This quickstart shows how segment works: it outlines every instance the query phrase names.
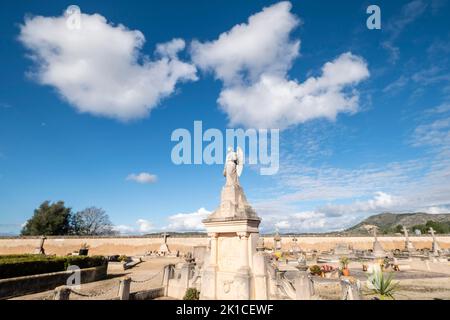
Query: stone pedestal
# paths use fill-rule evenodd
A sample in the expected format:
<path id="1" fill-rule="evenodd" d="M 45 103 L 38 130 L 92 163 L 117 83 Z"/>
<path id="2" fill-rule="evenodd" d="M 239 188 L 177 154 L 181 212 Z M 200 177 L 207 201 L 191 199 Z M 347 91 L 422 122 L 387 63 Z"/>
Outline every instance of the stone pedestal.
<path id="1" fill-rule="evenodd" d="M 375 239 L 375 240 L 373 244 L 373 255 L 377 258 L 381 258 L 385 257 L 386 254 L 383 248 L 378 240 L 379 239 Z"/>
<path id="2" fill-rule="evenodd" d="M 406 241 L 405 242 L 405 250 L 409 252 L 414 252 L 415 250 L 415 248 L 412 242 L 408 240 Z"/>
<path id="3" fill-rule="evenodd" d="M 210 240 L 209 258 L 205 262 L 202 278 L 201 299 L 233 299 L 242 300 L 255 299 L 255 294 L 253 289 L 255 284 L 255 274 L 253 270 L 256 253 L 256 247 L 259 237 L 258 228 L 260 221 L 259 219 L 252 219 L 222 218 L 220 219 L 208 219 L 204 221 Z M 258 286 L 261 286 L 261 277 L 265 277 L 264 270 L 258 270 Z"/>

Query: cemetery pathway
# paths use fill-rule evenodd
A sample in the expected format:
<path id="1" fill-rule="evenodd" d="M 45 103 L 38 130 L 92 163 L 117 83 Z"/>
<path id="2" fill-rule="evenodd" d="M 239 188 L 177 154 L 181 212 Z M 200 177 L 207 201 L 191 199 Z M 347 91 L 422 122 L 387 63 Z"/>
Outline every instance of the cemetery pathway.
<path id="1" fill-rule="evenodd" d="M 108 278 L 104 280 L 83 284 L 74 291 L 89 295 L 89 297 L 87 297 L 73 293 L 70 294 L 70 300 L 105 300 L 112 299 L 118 296 L 119 284 L 120 279 L 125 276 L 130 276 L 135 282 L 131 283 L 130 291 L 134 292 L 161 286 L 162 280 L 162 271 L 165 265 L 181 262 L 181 258 L 165 257 L 148 258 L 130 269 L 124 270 L 119 270 L 108 267 Z M 12 300 L 52 300 L 54 296 L 54 291 L 51 290 L 42 292 L 13 298 Z"/>

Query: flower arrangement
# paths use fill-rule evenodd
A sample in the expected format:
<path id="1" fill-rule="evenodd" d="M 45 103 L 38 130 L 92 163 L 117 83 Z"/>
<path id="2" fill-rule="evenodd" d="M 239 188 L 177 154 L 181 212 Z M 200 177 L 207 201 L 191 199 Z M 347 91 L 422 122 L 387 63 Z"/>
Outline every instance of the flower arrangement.
<path id="1" fill-rule="evenodd" d="M 334 271 L 336 269 L 333 266 L 329 265 L 324 265 L 321 267 L 321 271 L 325 273 Z"/>
<path id="2" fill-rule="evenodd" d="M 90 246 L 86 243 L 82 243 L 80 247 L 80 249 L 82 249 L 86 250 L 90 248 Z"/>

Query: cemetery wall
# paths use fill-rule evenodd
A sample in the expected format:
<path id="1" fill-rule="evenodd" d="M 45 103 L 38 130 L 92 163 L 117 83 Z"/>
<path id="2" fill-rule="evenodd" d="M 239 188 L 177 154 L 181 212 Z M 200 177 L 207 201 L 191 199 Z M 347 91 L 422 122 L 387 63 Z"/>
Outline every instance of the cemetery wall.
<path id="1" fill-rule="evenodd" d="M 49 237 L 45 242 L 44 247 L 47 254 L 65 255 L 71 252 L 78 251 L 82 243 L 86 243 L 90 246 L 89 255 L 140 255 L 148 251 L 158 250 L 162 242 L 162 238 L 154 237 Z M 339 243 L 344 243 L 350 245 L 355 249 L 363 250 L 372 248 L 373 241 L 373 237 L 346 237 L 324 236 L 300 236 L 296 238 L 298 247 L 307 250 L 313 250 L 324 251 L 332 249 Z M 33 253 L 35 248 L 39 246 L 40 241 L 39 237 L 5 237 L 0 239 L 0 254 L 10 254 Z M 203 246 L 208 244 L 208 239 L 205 237 L 167 237 L 167 243 L 170 250 L 174 252 L 178 251 L 183 252 L 192 251 L 194 246 Z M 404 238 L 400 236 L 380 236 L 379 240 L 385 250 L 400 249 L 404 249 Z M 431 248 L 432 239 L 431 236 L 411 236 L 410 239 L 417 249 L 426 248 Z M 450 248 L 450 235 L 446 235 L 436 237 L 442 249 Z M 282 237 L 282 249 L 287 250 L 292 248 L 293 244 L 292 237 Z M 264 244 L 268 249 L 273 247 L 273 237 L 264 237 Z"/>

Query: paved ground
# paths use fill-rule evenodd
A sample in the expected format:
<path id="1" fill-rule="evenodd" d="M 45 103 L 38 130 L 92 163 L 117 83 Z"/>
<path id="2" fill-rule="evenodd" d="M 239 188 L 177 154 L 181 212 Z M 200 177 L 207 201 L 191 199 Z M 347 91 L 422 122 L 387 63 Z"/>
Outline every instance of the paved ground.
<path id="1" fill-rule="evenodd" d="M 134 292 L 161 286 L 162 280 L 162 273 L 163 267 L 167 264 L 176 263 L 181 261 L 181 258 L 155 257 L 141 263 L 128 270 L 122 270 L 110 266 L 108 269 L 108 278 L 104 280 L 90 283 L 82 284 L 79 289 L 74 290 L 83 294 L 87 294 L 91 297 L 80 296 L 71 292 L 70 299 L 73 300 L 81 300 L 85 299 L 94 300 L 99 300 L 112 299 L 118 295 L 119 282 L 122 277 L 127 276 L 138 282 L 132 282 L 130 290 Z M 13 298 L 13 300 L 42 300 L 53 299 L 54 290 Z"/>

